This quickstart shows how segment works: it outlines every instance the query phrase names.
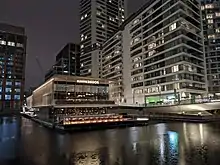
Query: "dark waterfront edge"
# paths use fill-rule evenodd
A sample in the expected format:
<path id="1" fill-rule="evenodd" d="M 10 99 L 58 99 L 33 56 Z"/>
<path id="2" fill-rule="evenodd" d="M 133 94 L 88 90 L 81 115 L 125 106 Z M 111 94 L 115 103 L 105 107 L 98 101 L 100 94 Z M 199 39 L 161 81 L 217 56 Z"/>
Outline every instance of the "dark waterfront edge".
<path id="1" fill-rule="evenodd" d="M 133 127 L 138 126 L 146 126 L 148 125 L 148 121 L 132 121 L 118 122 L 108 123 L 86 124 L 68 125 L 61 125 L 45 121 L 38 118 L 27 116 L 29 115 L 23 114 L 22 115 L 22 116 L 31 120 L 47 128 L 55 130 L 59 132 L 67 132 L 78 131 L 76 132 L 86 131 L 101 130 L 119 128 Z"/>
<path id="2" fill-rule="evenodd" d="M 145 116 L 145 117 L 149 117 L 150 121 L 132 121 L 120 123 L 121 122 L 112 123 L 108 123 L 90 124 L 86 124 L 70 125 L 66 125 L 66 126 L 53 123 L 49 122 L 33 117 L 31 117 L 25 114 L 22 115 L 22 116 L 31 120 L 34 122 L 43 126 L 46 128 L 54 130 L 63 133 L 74 132 L 93 131 L 98 130 L 102 130 L 118 128 L 137 127 L 146 126 L 161 123 L 174 123 L 178 122 L 193 123 L 201 123 L 218 122 L 220 121 L 220 117 L 216 118 L 210 117 L 195 116 L 191 117 L 182 115 L 176 115 L 172 116 L 160 117 Z"/>

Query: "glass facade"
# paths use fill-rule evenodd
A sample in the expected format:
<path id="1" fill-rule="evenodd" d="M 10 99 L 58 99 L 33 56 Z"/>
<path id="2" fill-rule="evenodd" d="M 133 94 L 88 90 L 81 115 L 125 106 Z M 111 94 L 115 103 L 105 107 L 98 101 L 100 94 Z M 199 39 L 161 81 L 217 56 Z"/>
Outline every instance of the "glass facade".
<path id="1" fill-rule="evenodd" d="M 16 110 L 20 109 L 23 103 L 24 88 L 25 76 L 25 72 L 26 50 L 26 42 L 25 29 L 23 28 L 0 23 L 0 111 L 11 110 Z"/>
<path id="2" fill-rule="evenodd" d="M 33 107 L 50 106 L 64 105 L 79 104 L 111 104 L 115 103 L 113 101 L 109 101 L 109 82 L 108 80 L 98 79 L 87 78 L 71 76 L 66 76 L 58 75 L 44 83 L 43 85 L 36 89 L 33 93 Z"/>
<path id="3" fill-rule="evenodd" d="M 66 75 L 79 76 L 80 74 L 80 47 L 78 44 L 68 43 L 69 44 L 65 45 L 63 49 L 57 54 L 56 58 L 56 62 L 54 66 L 47 72 L 45 76 L 45 80 L 47 80 L 54 76 L 54 75 L 58 74 L 62 75 Z"/>
<path id="4" fill-rule="evenodd" d="M 107 101 L 109 100 L 108 91 L 108 85 L 100 84 L 96 85 L 90 84 L 59 84 L 59 82 L 55 82 L 54 89 L 54 98 L 56 101 L 56 103 L 63 103 L 61 102 L 68 103 L 78 103 L 83 102 L 81 103 L 87 102 L 102 101 Z"/>

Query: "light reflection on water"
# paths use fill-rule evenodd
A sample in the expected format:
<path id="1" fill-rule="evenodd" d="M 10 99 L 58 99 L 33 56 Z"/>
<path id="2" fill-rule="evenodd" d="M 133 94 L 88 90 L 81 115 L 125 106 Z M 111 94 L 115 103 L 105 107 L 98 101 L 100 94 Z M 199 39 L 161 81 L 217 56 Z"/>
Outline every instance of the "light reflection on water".
<path id="1" fill-rule="evenodd" d="M 0 165 L 8 164 L 9 165 L 24 165 L 28 164 L 35 165 L 116 165 L 199 165 L 220 165 L 220 159 L 218 155 L 220 154 L 220 124 L 207 124 L 185 123 L 165 123 L 150 125 L 146 127 L 137 127 L 122 129 L 114 129 L 99 131 L 80 133 L 64 134 L 60 134 L 42 127 L 27 119 L 11 118 L 3 117 L 5 118 L 0 118 Z"/>

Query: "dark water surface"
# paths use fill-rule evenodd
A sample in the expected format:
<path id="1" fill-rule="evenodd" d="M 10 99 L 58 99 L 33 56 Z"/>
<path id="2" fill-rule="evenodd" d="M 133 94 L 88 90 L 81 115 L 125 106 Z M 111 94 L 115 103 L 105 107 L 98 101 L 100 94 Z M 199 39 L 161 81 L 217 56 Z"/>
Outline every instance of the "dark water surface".
<path id="1" fill-rule="evenodd" d="M 166 165 L 220 165 L 220 124 L 205 124 L 183 123 L 156 124 L 145 127 L 138 127 L 122 129 L 116 129 L 81 133 L 65 134 L 60 134 L 42 127 L 25 118 L 5 117 L 0 118 L 0 165 Z"/>

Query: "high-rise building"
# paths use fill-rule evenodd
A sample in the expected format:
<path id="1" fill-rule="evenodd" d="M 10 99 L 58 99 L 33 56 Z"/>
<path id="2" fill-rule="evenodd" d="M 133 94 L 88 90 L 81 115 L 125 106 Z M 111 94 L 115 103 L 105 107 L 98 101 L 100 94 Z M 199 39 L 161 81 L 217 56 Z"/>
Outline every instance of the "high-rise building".
<path id="1" fill-rule="evenodd" d="M 47 80 L 51 78 L 53 76 L 57 74 L 62 75 L 66 75 L 79 76 L 80 74 L 80 46 L 79 44 L 67 43 L 62 50 L 57 54 L 56 59 L 55 65 L 53 65 L 51 69 L 47 72 L 45 76 L 45 80 Z"/>
<path id="2" fill-rule="evenodd" d="M 125 18 L 125 0 L 80 0 L 80 30 L 81 44 L 80 42 L 81 48 L 81 55 L 80 59 L 81 65 L 80 73 L 82 76 L 86 76 L 99 77 L 100 63 L 100 48 L 101 44 L 107 40 L 119 27 L 123 22 Z"/>
<path id="3" fill-rule="evenodd" d="M 23 103 L 24 94 L 25 76 L 26 51 L 26 46 L 27 38 L 25 34 L 25 29 L 21 27 L 14 26 L 6 24 L 0 23 L 0 110 L 4 111 L 9 110 L 15 110 L 20 109 Z"/>
<path id="4" fill-rule="evenodd" d="M 114 85 L 114 89 L 111 95 L 117 102 L 122 103 L 134 104 L 169 103 L 176 101 L 193 101 L 207 95 L 206 72 L 203 37 L 202 32 L 202 23 L 200 5 L 200 0 L 149 0 L 143 7 L 128 18 L 120 28 L 120 30 L 103 44 L 101 52 L 101 62 L 102 78 L 117 80 Z"/>
<path id="5" fill-rule="evenodd" d="M 206 59 L 207 69 L 207 74 L 209 89 L 210 94 L 214 94 L 220 96 L 220 1 L 218 0 L 202 0 L 202 5 L 201 5 L 203 20 L 203 28 L 204 34 Z"/>

